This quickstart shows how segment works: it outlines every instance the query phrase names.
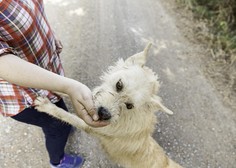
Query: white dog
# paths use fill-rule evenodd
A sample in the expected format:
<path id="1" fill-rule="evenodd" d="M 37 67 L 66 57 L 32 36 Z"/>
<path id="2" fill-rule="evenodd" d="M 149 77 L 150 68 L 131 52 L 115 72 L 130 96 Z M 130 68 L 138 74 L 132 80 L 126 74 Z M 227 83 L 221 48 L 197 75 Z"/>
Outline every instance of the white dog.
<path id="1" fill-rule="evenodd" d="M 101 86 L 96 87 L 93 92 L 95 104 L 100 118 L 104 120 L 110 120 L 110 125 L 103 127 L 95 128 L 88 126 L 85 122 L 75 115 L 64 111 L 53 104 L 48 100 L 40 97 L 35 101 L 36 107 L 39 111 L 45 112 L 91 134 L 95 135 L 100 141 L 103 148 L 110 158 L 110 159 L 126 168 L 180 168 L 182 167 L 167 157 L 164 151 L 152 137 L 152 134 L 155 128 L 157 122 L 155 112 L 159 110 L 172 114 L 173 113 L 162 104 L 160 98 L 156 95 L 159 89 L 159 83 L 157 80 L 157 75 L 150 69 L 144 65 L 146 61 L 147 53 L 151 45 L 152 44 L 148 44 L 144 51 L 130 57 L 126 60 L 120 59 L 115 66 L 111 66 L 105 74 L 100 78 L 103 82 Z"/>

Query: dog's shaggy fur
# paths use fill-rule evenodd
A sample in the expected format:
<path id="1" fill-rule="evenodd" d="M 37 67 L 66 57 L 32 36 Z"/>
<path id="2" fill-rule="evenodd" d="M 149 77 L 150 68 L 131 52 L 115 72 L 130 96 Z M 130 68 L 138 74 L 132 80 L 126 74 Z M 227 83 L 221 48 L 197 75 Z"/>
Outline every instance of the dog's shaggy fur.
<path id="1" fill-rule="evenodd" d="M 159 89 L 159 83 L 157 80 L 157 75 L 150 69 L 144 65 L 146 61 L 147 52 L 151 44 L 149 44 L 143 52 L 133 55 L 126 60 L 120 59 L 115 66 L 111 66 L 101 79 L 104 82 L 93 90 L 95 104 L 97 108 L 110 114 L 110 124 L 104 127 L 94 128 L 89 126 L 82 120 L 78 117 L 72 114 L 66 112 L 52 104 L 49 100 L 40 97 L 35 101 L 36 107 L 39 111 L 45 112 L 91 134 L 95 135 L 100 141 L 103 148 L 110 158 L 110 159 L 126 168 L 181 168 L 179 165 L 167 157 L 164 151 L 152 137 L 152 134 L 155 128 L 157 122 L 155 112 L 159 110 L 172 114 L 173 113 L 162 104 L 160 98 L 156 95 Z"/>

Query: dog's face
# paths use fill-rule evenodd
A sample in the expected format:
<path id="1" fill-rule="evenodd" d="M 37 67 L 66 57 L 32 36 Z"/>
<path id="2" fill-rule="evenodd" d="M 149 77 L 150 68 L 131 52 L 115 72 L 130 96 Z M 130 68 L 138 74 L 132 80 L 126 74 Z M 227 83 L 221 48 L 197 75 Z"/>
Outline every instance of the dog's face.
<path id="1" fill-rule="evenodd" d="M 109 67 L 107 72 L 101 77 L 102 82 L 101 86 L 95 88 L 93 92 L 95 104 L 98 110 L 98 114 L 101 120 L 110 120 L 111 124 L 116 122 L 121 119 L 126 120 L 131 120 L 133 116 L 138 115 L 145 116 L 149 113 L 153 113 L 159 109 L 170 114 L 173 113 L 160 103 L 160 98 L 156 95 L 158 91 L 159 87 L 159 83 L 157 80 L 157 75 L 150 69 L 143 64 L 145 64 L 148 50 L 150 47 L 150 43 L 143 52 L 134 55 L 130 57 L 125 61 L 121 59 L 117 62 L 115 66 Z"/>

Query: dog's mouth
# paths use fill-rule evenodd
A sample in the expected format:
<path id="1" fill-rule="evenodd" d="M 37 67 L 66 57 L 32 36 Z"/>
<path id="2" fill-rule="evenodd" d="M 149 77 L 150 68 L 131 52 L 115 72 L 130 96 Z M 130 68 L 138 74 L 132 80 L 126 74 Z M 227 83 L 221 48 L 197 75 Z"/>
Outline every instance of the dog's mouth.
<path id="1" fill-rule="evenodd" d="M 98 109 L 98 112 L 99 120 L 103 120 L 101 121 L 106 120 L 110 120 L 112 116 L 110 112 L 104 107 L 100 106 Z"/>

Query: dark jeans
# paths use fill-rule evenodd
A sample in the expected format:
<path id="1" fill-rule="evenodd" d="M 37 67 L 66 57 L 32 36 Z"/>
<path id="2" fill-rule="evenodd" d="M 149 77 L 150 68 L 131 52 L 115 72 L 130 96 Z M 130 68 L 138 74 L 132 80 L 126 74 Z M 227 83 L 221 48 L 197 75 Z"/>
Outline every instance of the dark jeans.
<path id="1" fill-rule="evenodd" d="M 62 158 L 64 154 L 64 149 L 71 129 L 71 125 L 68 124 L 57 119 L 52 117 L 45 113 L 39 112 L 34 108 L 28 108 L 13 117 L 12 118 L 18 121 L 37 126 L 41 127 L 45 135 L 46 143 L 46 147 L 49 154 L 50 162 L 53 164 L 58 164 Z M 64 109 L 64 110 L 68 111 L 68 110 L 63 100 L 61 100 L 55 104 L 57 105 L 57 106 Z"/>

